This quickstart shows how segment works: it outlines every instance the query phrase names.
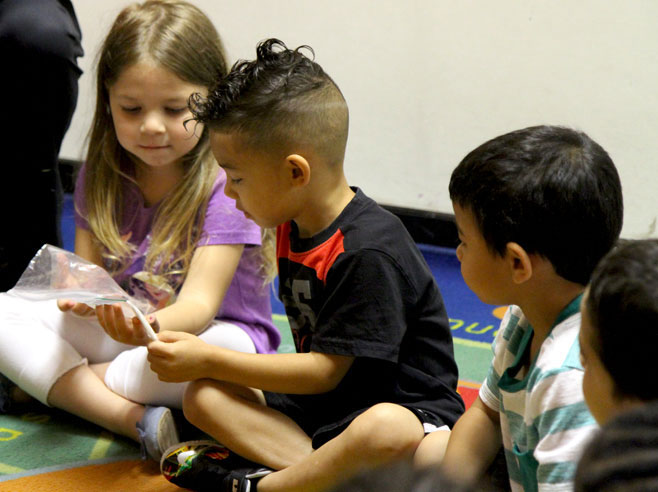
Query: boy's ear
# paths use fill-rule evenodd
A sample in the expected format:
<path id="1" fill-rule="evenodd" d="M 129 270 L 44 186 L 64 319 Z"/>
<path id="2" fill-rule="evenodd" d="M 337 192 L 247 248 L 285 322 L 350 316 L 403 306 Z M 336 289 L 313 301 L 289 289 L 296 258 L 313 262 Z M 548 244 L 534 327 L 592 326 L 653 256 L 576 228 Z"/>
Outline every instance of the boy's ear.
<path id="1" fill-rule="evenodd" d="M 303 156 L 296 154 L 292 154 L 286 157 L 286 169 L 291 179 L 291 183 L 296 186 L 302 186 L 309 183 L 311 175 L 311 168 L 309 163 Z"/>
<path id="2" fill-rule="evenodd" d="M 533 273 L 533 267 L 530 255 L 526 252 L 524 248 L 517 243 L 513 242 L 509 242 L 506 246 L 506 252 L 505 257 L 510 268 L 512 281 L 517 284 L 520 284 L 525 282 L 531 278 Z"/>

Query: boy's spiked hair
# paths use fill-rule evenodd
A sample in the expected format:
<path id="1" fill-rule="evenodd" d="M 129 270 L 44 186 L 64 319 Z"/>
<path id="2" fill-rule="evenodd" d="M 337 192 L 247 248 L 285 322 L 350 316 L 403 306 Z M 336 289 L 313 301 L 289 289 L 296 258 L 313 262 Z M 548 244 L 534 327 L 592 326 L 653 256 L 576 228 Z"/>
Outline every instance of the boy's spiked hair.
<path id="1" fill-rule="evenodd" d="M 658 382 L 655 378 L 656 352 L 658 345 L 658 238 L 645 240 L 625 241 L 603 258 L 593 273 L 585 305 L 594 334 L 592 342 L 598 355 L 614 381 L 616 390 L 620 395 L 646 400 L 658 400 Z"/>
<path id="2" fill-rule="evenodd" d="M 586 286 L 596 264 L 614 245 L 620 233 L 623 219 L 623 205 L 620 179 L 612 160 L 603 148 L 582 132 L 563 127 L 551 126 L 535 126 L 505 134 L 482 144 L 467 155 L 452 173 L 449 188 L 451 200 L 472 213 L 484 238 L 492 252 L 504 256 L 508 242 L 516 242 L 531 254 L 538 254 L 548 259 L 561 277 Z"/>
<path id="3" fill-rule="evenodd" d="M 342 94 L 334 82 L 313 59 L 306 56 L 302 51 L 307 50 L 314 57 L 314 51 L 308 46 L 301 46 L 293 50 L 277 39 L 268 39 L 257 45 L 257 58 L 252 61 L 240 60 L 234 64 L 228 75 L 222 78 L 206 98 L 197 93 L 190 98 L 190 107 L 196 121 L 204 123 L 214 131 L 241 134 L 247 145 L 257 150 L 305 153 L 311 152 L 321 157 L 331 164 L 341 165 L 343 161 L 348 131 L 348 109 Z"/>

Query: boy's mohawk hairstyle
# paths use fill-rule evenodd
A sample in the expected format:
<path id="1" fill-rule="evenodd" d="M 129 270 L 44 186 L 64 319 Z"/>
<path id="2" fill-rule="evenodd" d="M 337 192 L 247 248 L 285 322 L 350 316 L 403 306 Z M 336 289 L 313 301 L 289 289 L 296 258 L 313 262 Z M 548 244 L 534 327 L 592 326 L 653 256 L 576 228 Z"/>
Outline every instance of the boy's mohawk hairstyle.
<path id="1" fill-rule="evenodd" d="M 231 126 L 247 116 L 247 104 L 252 108 L 258 108 L 258 113 L 265 115 L 275 107 L 279 101 L 278 94 L 295 97 L 311 90 L 317 89 L 326 84 L 327 76 L 319 65 L 314 62 L 314 50 L 305 44 L 291 51 L 280 39 L 272 38 L 261 42 L 257 47 L 257 57 L 254 61 L 239 60 L 234 64 L 227 76 L 223 77 L 206 98 L 197 93 L 190 97 L 190 107 L 195 120 L 220 127 Z M 311 59 L 301 52 L 307 49 L 311 54 Z M 230 118 L 229 114 L 234 114 L 234 118 Z"/>
<path id="2" fill-rule="evenodd" d="M 303 152 L 310 151 L 330 165 L 342 165 L 348 136 L 349 114 L 346 102 L 340 90 L 331 78 L 314 59 L 314 51 L 305 45 L 289 50 L 284 43 L 277 39 L 269 39 L 257 45 L 257 58 L 252 61 L 241 60 L 235 63 L 228 75 L 222 77 L 206 98 L 197 93 L 190 98 L 190 108 L 195 120 L 205 124 L 213 131 L 240 134 L 245 144 L 255 149 L 284 152 Z M 309 51 L 310 57 L 305 55 L 304 51 Z"/>

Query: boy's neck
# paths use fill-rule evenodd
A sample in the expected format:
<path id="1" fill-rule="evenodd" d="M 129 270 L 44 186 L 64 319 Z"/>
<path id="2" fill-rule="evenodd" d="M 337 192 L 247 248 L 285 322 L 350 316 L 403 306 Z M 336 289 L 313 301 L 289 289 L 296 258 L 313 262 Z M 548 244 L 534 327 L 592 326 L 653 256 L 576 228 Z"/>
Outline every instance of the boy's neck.
<path id="1" fill-rule="evenodd" d="M 527 285 L 528 293 L 519 305 L 528 321 L 533 328 L 534 333 L 531 350 L 531 355 L 533 359 L 540 346 L 549 334 L 555 322 L 560 314 L 576 297 L 584 292 L 585 287 L 581 285 L 567 280 L 554 274 L 540 282 L 533 282 L 533 285 Z"/>
<path id="2" fill-rule="evenodd" d="M 315 190 L 310 190 L 306 197 L 303 210 L 294 220 L 298 228 L 300 237 L 311 237 L 321 232 L 331 225 L 335 220 L 339 216 L 355 195 L 354 191 L 350 188 L 344 176 L 342 176 L 335 185 L 319 191 Z"/>

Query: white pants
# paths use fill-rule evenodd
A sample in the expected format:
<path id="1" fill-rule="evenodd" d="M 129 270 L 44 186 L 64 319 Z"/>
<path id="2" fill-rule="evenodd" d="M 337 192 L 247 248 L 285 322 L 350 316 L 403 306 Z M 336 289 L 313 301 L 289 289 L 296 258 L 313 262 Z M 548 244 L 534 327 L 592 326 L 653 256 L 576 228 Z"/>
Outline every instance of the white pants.
<path id="1" fill-rule="evenodd" d="M 94 318 L 80 318 L 68 313 L 61 313 L 54 300 L 32 301 L 0 293 L 0 372 L 6 376 L 26 392 L 46 405 L 49 392 L 61 376 L 80 365 L 110 362 L 105 379 L 106 385 L 114 392 L 130 400 L 144 404 L 167 406 L 171 408 L 181 408 L 183 394 L 187 383 L 166 383 L 159 380 L 148 364 L 146 347 L 122 344 L 109 337 Z M 243 352 L 256 353 L 253 341 L 243 329 L 230 323 L 215 320 L 199 337 L 207 343 Z"/>

